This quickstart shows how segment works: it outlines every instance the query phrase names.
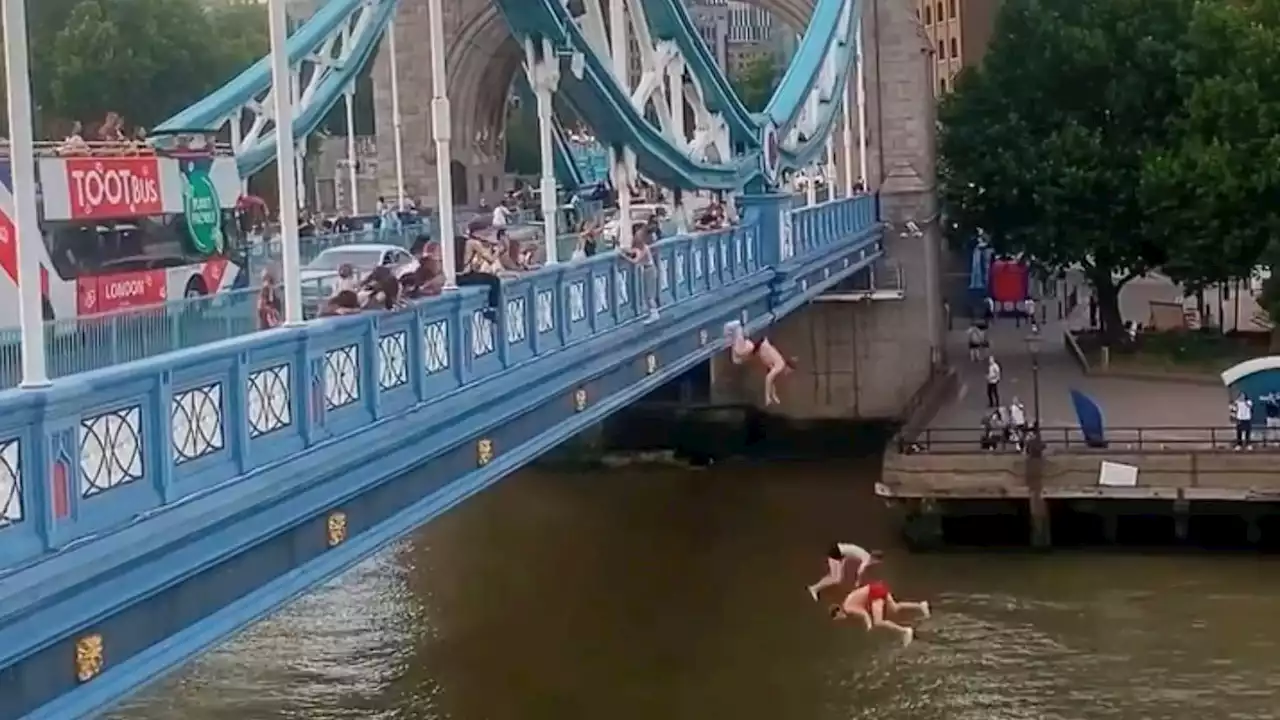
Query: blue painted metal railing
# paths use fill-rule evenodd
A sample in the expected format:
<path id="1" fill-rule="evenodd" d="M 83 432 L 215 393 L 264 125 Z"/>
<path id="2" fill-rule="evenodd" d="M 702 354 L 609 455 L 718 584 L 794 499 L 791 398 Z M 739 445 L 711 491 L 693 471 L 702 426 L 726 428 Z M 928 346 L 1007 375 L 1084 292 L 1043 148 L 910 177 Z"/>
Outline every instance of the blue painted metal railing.
<path id="1" fill-rule="evenodd" d="M 175 300 L 156 307 L 79 319 L 56 320 L 44 324 L 49 376 L 64 377 L 242 336 L 258 331 L 257 287 L 197 298 Z M 736 266 L 740 258 L 729 261 L 725 235 L 752 235 L 759 230 L 749 225 L 727 230 L 666 239 L 654 247 L 660 271 L 660 286 L 663 305 L 682 299 L 691 276 L 722 271 Z M 871 195 L 849 200 L 835 200 L 790 211 L 794 246 L 780 252 L 781 259 L 796 258 L 819 248 L 804 245 L 818 238 L 839 237 L 853 227 L 868 227 L 875 223 L 875 205 Z M 22 372 L 18 330 L 0 332 L 0 389 L 17 386 Z M 505 283 L 508 288 L 521 286 L 530 279 L 555 271 L 575 279 L 580 268 L 591 268 L 611 257 L 617 263 L 616 253 L 607 252 L 570 265 L 560 264 Z M 713 245 L 715 252 L 704 269 L 693 266 L 697 254 L 682 249 L 686 243 Z M 365 232 L 320 238 L 334 247 L 351 242 L 364 242 Z M 571 233 L 559 238 L 561 256 L 567 260 L 577 237 Z M 737 245 L 733 252 L 755 253 L 756 241 Z M 321 251 L 311 246 L 314 255 Z"/>
<path id="2" fill-rule="evenodd" d="M 119 364 L 61 379 L 45 394 L 8 390 L 0 393 L 0 404 L 11 410 L 0 417 L 0 439 L 16 436 L 29 452 L 38 428 L 93 426 L 104 418 L 129 418 L 148 435 L 132 475 L 110 487 L 83 491 L 93 485 L 77 462 L 60 469 L 65 488 L 25 487 L 24 518 L 51 520 L 0 524 L 0 568 L 8 568 L 106 529 L 128 523 L 161 506 L 178 501 L 403 408 L 440 397 L 531 359 L 600 335 L 645 315 L 648 309 L 637 268 L 614 252 L 580 262 L 559 264 L 503 283 L 503 304 L 496 324 L 485 315 L 486 293 L 474 287 L 418 302 L 408 309 L 318 320 L 298 328 L 282 328 L 170 353 L 142 364 Z M 666 307 L 729 286 L 748 276 L 769 269 L 761 237 L 754 227 L 743 227 L 667 239 L 655 247 L 660 269 L 659 300 Z M 183 459 L 169 423 L 174 404 L 192 393 L 207 393 L 215 383 L 226 418 L 217 443 L 202 457 Z M 35 419 L 47 408 L 73 414 L 50 425 Z M 357 362 L 362 372 L 347 374 L 343 357 L 381 358 L 381 362 Z M 77 447 L 54 444 L 54 456 L 81 457 Z M 55 396 L 75 400 L 64 405 L 49 401 Z"/>
<path id="3" fill-rule="evenodd" d="M 552 267 L 504 282 L 494 322 L 483 289 L 466 288 L 393 312 L 371 312 L 279 329 L 68 377 L 40 390 L 0 392 L 0 452 L 12 492 L 0 508 L 0 666 L 15 683 L 18 714 L 41 711 L 45 717 L 81 717 L 100 708 L 293 593 L 316 582 L 410 528 L 407 502 L 440 513 L 565 437 L 720 350 L 723 322 L 741 319 L 753 333 L 873 261 L 880 244 L 872 197 L 837 200 L 794 212 L 783 195 L 745 197 L 743 226 L 667 240 L 656 245 L 662 317 L 653 325 L 639 323 L 649 307 L 641 270 L 614 253 Z M 295 528 L 297 541 L 280 547 L 296 565 L 328 559 L 301 576 L 242 584 L 256 595 L 219 594 L 186 605 L 173 602 L 208 591 L 194 575 Z M 108 648 L 106 672 L 91 685 L 71 671 L 69 653 L 83 634 Z M 119 631 L 150 624 L 143 601 L 182 586 L 164 602 L 188 613 L 164 613 L 152 638 Z M 388 485 L 387 476 L 429 460 L 440 473 L 433 486 Z M 373 458 L 387 466 L 364 476 L 354 469 Z M 529 409 L 556 405 L 555 419 Z M 346 509 L 351 509 L 352 542 L 346 542 Z M 778 231 L 783 222 L 794 231 L 789 240 Z M 130 626 L 116 620 L 134 610 Z M 342 540 L 331 534 L 341 519 Z"/>

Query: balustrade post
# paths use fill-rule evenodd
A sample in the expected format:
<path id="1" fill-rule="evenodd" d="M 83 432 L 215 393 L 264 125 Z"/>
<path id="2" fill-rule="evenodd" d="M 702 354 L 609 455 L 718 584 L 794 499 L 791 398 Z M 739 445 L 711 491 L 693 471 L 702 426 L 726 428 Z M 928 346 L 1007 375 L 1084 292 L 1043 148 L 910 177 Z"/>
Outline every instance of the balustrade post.
<path id="1" fill-rule="evenodd" d="M 784 252 L 784 213 L 790 212 L 792 196 L 786 193 L 766 192 L 757 194 L 744 194 L 739 197 L 739 204 L 743 210 L 743 223 L 755 225 L 757 231 L 754 237 L 756 257 L 761 266 L 775 266 L 789 258 L 789 252 Z"/>

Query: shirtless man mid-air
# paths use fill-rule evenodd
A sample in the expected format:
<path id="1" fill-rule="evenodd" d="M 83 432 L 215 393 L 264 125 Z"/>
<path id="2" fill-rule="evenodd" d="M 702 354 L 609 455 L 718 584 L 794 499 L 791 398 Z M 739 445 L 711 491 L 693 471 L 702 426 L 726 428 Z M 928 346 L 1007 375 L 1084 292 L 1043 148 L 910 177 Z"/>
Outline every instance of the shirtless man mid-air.
<path id="1" fill-rule="evenodd" d="M 781 377 L 794 371 L 796 363 L 795 358 L 785 357 L 766 336 L 753 340 L 747 337 L 741 323 L 735 321 L 725 325 L 726 336 L 729 342 L 731 359 L 735 366 L 754 361 L 758 362 L 765 370 L 764 386 L 765 406 L 781 403 L 777 391 L 777 382 Z"/>

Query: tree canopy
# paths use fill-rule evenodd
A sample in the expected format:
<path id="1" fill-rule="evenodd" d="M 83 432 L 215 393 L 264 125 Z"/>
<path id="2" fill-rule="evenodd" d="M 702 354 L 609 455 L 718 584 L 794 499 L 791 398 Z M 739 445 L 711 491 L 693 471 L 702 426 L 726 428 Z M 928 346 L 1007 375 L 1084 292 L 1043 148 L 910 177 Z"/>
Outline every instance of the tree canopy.
<path id="1" fill-rule="evenodd" d="M 110 111 L 121 113 L 131 125 L 151 127 L 232 78 L 266 53 L 269 45 L 265 5 L 230 1 L 211 3 L 200 0 L 42 0 L 29 4 L 29 42 L 33 81 L 32 90 L 37 110 L 37 132 L 43 136 L 57 135 L 72 121 L 97 121 Z"/>
<path id="2" fill-rule="evenodd" d="M 738 73 L 730 77 L 732 85 L 746 108 L 749 112 L 760 112 L 765 109 L 780 79 L 780 70 L 777 58 L 770 54 L 764 54 L 753 59 Z"/>
<path id="3" fill-rule="evenodd" d="M 982 228 L 1000 252 L 1021 253 L 1050 270 L 1081 263 L 1097 294 L 1104 331 L 1119 331 L 1118 292 L 1127 280 L 1157 268 L 1192 287 L 1247 276 L 1278 229 L 1280 181 L 1280 0 L 1239 0 L 1229 3 L 1200 0 L 1006 0 L 1000 10 L 992 43 L 981 67 L 964 72 L 940 111 L 940 167 L 944 205 L 956 239 L 965 241 Z"/>

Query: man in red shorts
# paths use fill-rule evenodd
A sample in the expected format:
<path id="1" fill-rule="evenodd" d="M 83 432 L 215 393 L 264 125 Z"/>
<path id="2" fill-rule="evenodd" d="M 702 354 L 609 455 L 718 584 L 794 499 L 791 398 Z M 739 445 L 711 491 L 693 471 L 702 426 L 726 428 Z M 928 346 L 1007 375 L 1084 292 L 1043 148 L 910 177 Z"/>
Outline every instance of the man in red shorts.
<path id="1" fill-rule="evenodd" d="M 895 616 L 903 610 L 911 610 L 919 613 L 925 618 L 930 617 L 928 602 L 897 602 L 887 584 L 880 581 L 873 581 L 865 585 L 856 588 L 848 594 L 841 605 L 832 605 L 830 609 L 831 616 L 835 621 L 855 616 L 863 620 L 868 631 L 876 627 L 883 627 L 898 633 L 901 637 L 904 646 L 910 644 L 914 637 L 914 630 L 890 620 L 885 616 Z"/>

